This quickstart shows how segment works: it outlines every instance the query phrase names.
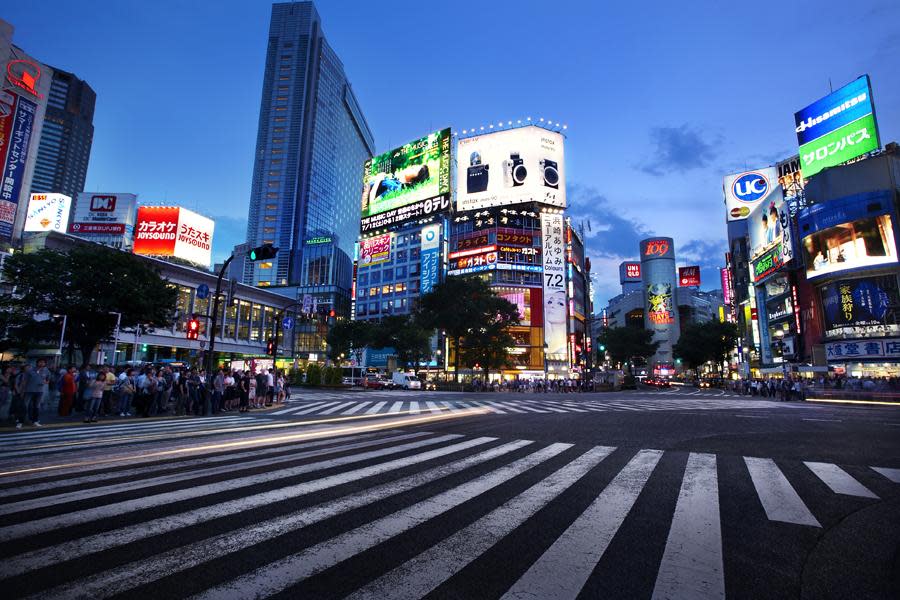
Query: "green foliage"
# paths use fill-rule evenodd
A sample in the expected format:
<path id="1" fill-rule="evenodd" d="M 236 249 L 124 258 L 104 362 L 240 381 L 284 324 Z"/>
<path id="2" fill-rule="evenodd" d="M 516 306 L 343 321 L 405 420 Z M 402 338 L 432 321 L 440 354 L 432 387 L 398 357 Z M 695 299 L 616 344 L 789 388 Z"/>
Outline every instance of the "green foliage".
<path id="1" fill-rule="evenodd" d="M 132 254 L 96 245 L 78 245 L 64 253 L 46 249 L 31 253 L 18 253 L 6 260 L 3 269 L 4 280 L 16 293 L 0 296 L 0 304 L 21 318 L 34 322 L 37 315 L 67 315 L 66 337 L 80 349 L 85 362 L 89 360 L 91 353 L 98 343 L 111 338 L 116 324 L 117 313 L 121 313 L 121 330 L 139 327 L 144 331 L 170 326 L 174 317 L 178 290 L 162 278 L 158 268 Z M 30 334 L 46 337 L 49 331 L 40 334 L 36 329 Z M 57 325 L 50 330 L 60 331 Z"/>
<path id="2" fill-rule="evenodd" d="M 317 363 L 309 363 L 306 372 L 306 385 L 313 386 L 321 385 L 322 381 L 322 369 Z"/>
<path id="3" fill-rule="evenodd" d="M 328 345 L 328 356 L 334 361 L 338 361 L 341 355 L 349 357 L 352 348 L 358 355 L 372 341 L 375 327 L 370 321 L 354 321 L 342 320 L 333 325 L 328 332 L 326 340 Z M 357 356 L 358 361 L 362 356 Z"/>
<path id="4" fill-rule="evenodd" d="M 506 363 L 506 348 L 514 345 L 508 337 L 508 327 L 519 323 L 518 309 L 510 302 L 497 296 L 484 279 L 476 277 L 448 277 L 445 281 L 435 286 L 431 292 L 422 296 L 419 302 L 419 319 L 424 327 L 443 330 L 455 348 L 461 350 L 454 354 L 455 373 L 458 380 L 459 367 L 463 359 L 471 366 L 477 363 L 486 369 L 496 369 Z M 464 344 L 463 340 L 468 337 L 469 341 Z"/>
<path id="5" fill-rule="evenodd" d="M 401 367 L 411 366 L 417 374 L 419 363 L 430 355 L 430 339 L 433 334 L 433 330 L 422 325 L 419 315 L 394 315 L 383 318 L 376 326 L 374 330 L 371 345 L 375 348 L 393 347 L 397 355 L 398 362 Z"/>
<path id="6" fill-rule="evenodd" d="M 609 357 L 612 362 L 622 363 L 631 362 L 634 357 L 638 357 L 646 359 L 655 354 L 660 342 L 653 342 L 653 332 L 642 328 L 626 326 L 625 327 L 609 328 L 604 329 L 598 338 L 599 344 L 605 346 L 605 356 Z"/>
<path id="7" fill-rule="evenodd" d="M 738 328 L 734 323 L 712 320 L 708 322 L 693 324 L 684 329 L 673 349 L 674 356 L 681 359 L 692 368 L 696 368 L 709 361 L 713 361 L 717 365 L 717 369 L 721 369 L 722 364 L 736 345 L 738 337 Z"/>

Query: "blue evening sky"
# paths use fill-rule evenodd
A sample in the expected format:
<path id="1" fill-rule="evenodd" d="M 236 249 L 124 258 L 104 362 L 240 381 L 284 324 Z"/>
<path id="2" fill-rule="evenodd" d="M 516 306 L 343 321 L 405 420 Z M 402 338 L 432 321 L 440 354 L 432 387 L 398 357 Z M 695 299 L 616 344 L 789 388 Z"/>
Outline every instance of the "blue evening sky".
<path id="1" fill-rule="evenodd" d="M 569 203 L 575 220 L 590 220 L 588 247 L 593 263 L 598 308 L 619 290 L 616 268 L 620 261 L 638 257 L 637 240 L 650 234 L 674 236 L 680 264 L 702 264 L 704 288 L 716 288 L 726 246 L 721 177 L 731 171 L 764 166 L 797 151 L 792 113 L 821 96 L 864 73 L 871 74 L 882 140 L 900 139 L 900 3 L 895 0 L 790 0 L 745 2 L 652 0 L 644 3 L 570 1 L 464 2 L 321 1 L 317 3 L 328 39 L 341 58 L 382 151 L 448 124 L 459 130 L 501 120 L 545 117 L 568 124 L 567 156 Z M 86 189 L 137 193 L 143 203 L 177 203 L 217 219 L 215 258 L 220 259 L 244 237 L 271 2 L 259 0 L 183 1 L 41 0 L 4 3 L 0 16 L 15 26 L 14 42 L 44 62 L 71 71 L 88 81 L 98 94 L 94 142 Z"/>

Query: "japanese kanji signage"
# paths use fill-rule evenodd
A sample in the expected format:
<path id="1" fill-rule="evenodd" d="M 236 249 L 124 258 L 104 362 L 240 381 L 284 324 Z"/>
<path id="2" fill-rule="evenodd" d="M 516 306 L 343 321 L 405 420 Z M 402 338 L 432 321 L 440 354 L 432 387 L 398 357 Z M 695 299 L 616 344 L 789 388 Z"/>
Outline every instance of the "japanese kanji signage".
<path id="1" fill-rule="evenodd" d="M 820 287 L 826 337 L 854 337 L 868 335 L 883 335 L 900 334 L 900 292 L 896 274 L 849 280 L 839 280 Z"/>
<path id="2" fill-rule="evenodd" d="M 541 226 L 543 261 L 544 338 L 547 358 L 551 360 L 567 360 L 566 298 L 565 261 L 565 249 L 563 216 L 558 214 L 541 213 Z"/>
<path id="3" fill-rule="evenodd" d="M 14 96 L 15 109 L 12 113 L 12 106 L 7 102 L 14 95 L 4 95 L 1 113 L 6 115 L 0 123 L 0 132 L 4 136 L 0 143 L 0 159 L 2 159 L 3 170 L 0 174 L 0 238 L 11 238 L 21 190 L 37 106 L 34 102 L 20 96 Z"/>
<path id="4" fill-rule="evenodd" d="M 374 237 L 365 239 L 360 241 L 360 253 L 359 266 L 369 266 L 387 261 L 389 260 L 391 248 L 391 234 L 387 233 Z"/>
<path id="5" fill-rule="evenodd" d="M 214 225 L 213 221 L 180 207 L 159 207 L 143 206 L 138 208 L 133 253 L 143 255 L 174 256 L 207 267 L 211 264 L 211 248 Z"/>
<path id="6" fill-rule="evenodd" d="M 796 113 L 795 119 L 803 177 L 809 178 L 824 169 L 850 160 L 880 147 L 879 138 L 869 77 L 864 75 Z"/>
<path id="7" fill-rule="evenodd" d="M 868 339 L 832 342 L 826 344 L 826 357 L 828 361 L 839 362 L 852 362 L 864 359 L 900 359 L 900 338 L 890 338 L 888 339 Z"/>
<path id="8" fill-rule="evenodd" d="M 421 248 L 420 257 L 421 261 L 420 280 L 420 293 L 425 294 L 430 292 L 439 279 L 440 257 L 440 241 L 441 225 L 436 224 L 423 227 L 421 235 Z"/>

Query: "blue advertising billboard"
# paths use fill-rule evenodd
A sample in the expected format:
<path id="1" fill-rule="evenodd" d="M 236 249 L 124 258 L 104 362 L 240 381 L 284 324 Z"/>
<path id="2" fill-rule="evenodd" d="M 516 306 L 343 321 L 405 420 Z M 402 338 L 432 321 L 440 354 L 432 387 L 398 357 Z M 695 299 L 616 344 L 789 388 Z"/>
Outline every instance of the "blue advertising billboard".
<path id="1" fill-rule="evenodd" d="M 9 131 L 9 136 L 5 143 L 6 151 L 2 174 L 0 174 L 0 237 L 11 238 L 16 216 L 19 197 L 25 173 L 25 168 L 37 104 L 20 96 L 16 96 L 16 104 L 14 116 L 12 122 L 5 124 Z M 1 151 L 0 158 L 4 158 Z"/>
<path id="2" fill-rule="evenodd" d="M 426 294 L 432 291 L 433 287 L 439 281 L 440 257 L 440 240 L 441 224 L 433 224 L 423 228 L 421 234 L 421 249 L 420 290 L 421 294 Z"/>

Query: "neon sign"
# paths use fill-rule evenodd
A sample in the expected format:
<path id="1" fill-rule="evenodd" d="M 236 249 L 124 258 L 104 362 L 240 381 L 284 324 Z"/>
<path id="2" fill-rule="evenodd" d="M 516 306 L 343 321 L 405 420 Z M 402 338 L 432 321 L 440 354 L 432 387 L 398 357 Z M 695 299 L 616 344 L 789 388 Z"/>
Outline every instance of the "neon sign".
<path id="1" fill-rule="evenodd" d="M 30 61 L 18 59 L 9 61 L 7 65 L 7 80 L 16 87 L 25 91 L 38 98 L 44 97 L 36 90 L 36 85 L 41 76 L 41 70 L 38 65 Z"/>
<path id="2" fill-rule="evenodd" d="M 646 256 L 665 256 L 669 250 L 669 245 L 668 240 L 660 239 L 658 240 L 651 240 L 647 242 L 644 254 Z"/>

